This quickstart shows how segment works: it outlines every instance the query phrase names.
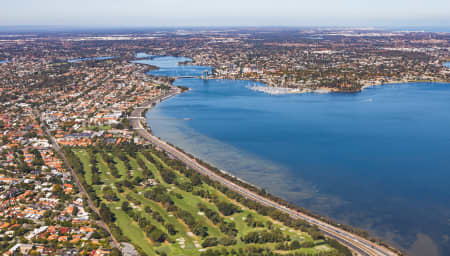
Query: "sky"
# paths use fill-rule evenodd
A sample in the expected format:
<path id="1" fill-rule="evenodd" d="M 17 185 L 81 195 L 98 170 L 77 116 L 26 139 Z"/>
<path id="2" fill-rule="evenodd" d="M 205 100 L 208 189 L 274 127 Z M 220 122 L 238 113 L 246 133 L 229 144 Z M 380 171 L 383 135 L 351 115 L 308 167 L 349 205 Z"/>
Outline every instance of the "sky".
<path id="1" fill-rule="evenodd" d="M 450 27 L 450 0 L 222 0 L 218 1 L 208 0 L 66 0 L 2 0 L 0 11 L 0 26 L 15 26 L 46 25 L 92 27 L 129 27 L 194 26 L 427 26 Z"/>

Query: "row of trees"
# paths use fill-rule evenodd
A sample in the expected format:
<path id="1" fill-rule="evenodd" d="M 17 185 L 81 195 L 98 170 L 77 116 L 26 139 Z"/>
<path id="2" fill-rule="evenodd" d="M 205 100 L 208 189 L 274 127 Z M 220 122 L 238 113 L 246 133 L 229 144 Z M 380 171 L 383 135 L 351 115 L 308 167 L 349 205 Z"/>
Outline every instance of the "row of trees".
<path id="1" fill-rule="evenodd" d="M 154 158 L 150 152 L 146 151 L 142 153 L 146 159 L 154 165 L 156 166 L 156 167 L 159 171 L 162 178 L 166 183 L 171 184 L 178 184 L 176 181 L 176 175 L 169 169 L 164 166 L 161 162 Z"/>
<path id="2" fill-rule="evenodd" d="M 100 200 L 92 186 L 88 184 L 87 183 L 84 177 L 85 177 L 85 168 L 82 162 L 72 150 L 71 148 L 66 146 L 62 150 L 67 160 L 77 176 L 80 183 L 85 189 L 94 205 L 97 207 L 100 205 Z M 90 159 L 94 158 L 92 157 L 94 156 L 90 155 Z"/>
<path id="3" fill-rule="evenodd" d="M 260 246 L 248 246 L 244 248 L 235 249 L 217 248 L 213 249 L 209 249 L 201 253 L 200 256 L 346 256 L 340 252 L 334 251 L 316 251 L 318 252 L 299 251 L 285 252 L 279 253 L 274 251 L 269 248 Z"/>
<path id="4" fill-rule="evenodd" d="M 116 166 L 117 162 L 115 161 L 113 156 L 108 153 L 104 151 L 101 151 L 100 153 L 103 160 L 110 171 L 112 176 L 113 176 L 116 178 L 120 178 L 121 176 Z"/>
<path id="5" fill-rule="evenodd" d="M 100 179 L 100 170 L 99 170 L 97 165 L 98 163 L 96 155 L 91 151 L 93 150 L 89 150 L 87 151 L 90 158 L 91 172 L 91 177 L 92 185 L 101 185 L 102 183 Z"/>
<path id="6" fill-rule="evenodd" d="M 141 230 L 143 230 L 146 234 L 148 238 L 155 242 L 164 242 L 168 237 L 168 235 L 163 231 L 159 229 L 155 226 L 151 224 L 150 220 L 149 220 L 144 216 L 141 213 L 134 211 L 129 205 L 126 201 L 122 203 L 122 210 L 128 214 L 135 222 L 137 222 Z"/>
<path id="7" fill-rule="evenodd" d="M 296 250 L 302 248 L 311 248 L 315 246 L 314 242 L 309 240 L 301 242 L 301 244 L 299 241 L 295 240 L 291 242 L 285 242 L 277 244 L 276 247 L 277 250 Z"/>
<path id="8" fill-rule="evenodd" d="M 221 232 L 232 238 L 236 237 L 237 233 L 238 235 L 238 229 L 237 231 L 236 224 L 232 221 L 226 220 L 218 213 L 214 210 L 209 208 L 204 204 L 200 203 L 196 206 L 198 206 L 199 210 L 203 212 L 208 219 L 218 226 Z"/>
<path id="9" fill-rule="evenodd" d="M 242 211 L 240 208 L 232 203 L 230 203 L 216 199 L 217 200 L 213 200 L 218 209 L 222 214 L 226 216 L 230 216 L 234 214 Z"/>
<path id="10" fill-rule="evenodd" d="M 189 212 L 178 207 L 174 205 L 173 209 L 175 213 L 175 216 L 181 219 L 188 225 L 191 230 L 195 235 L 203 237 L 207 237 L 208 235 L 208 227 L 204 225 L 200 222 L 196 220 L 194 216 Z"/>
<path id="11" fill-rule="evenodd" d="M 358 235 L 380 244 L 388 248 L 392 248 L 379 239 L 370 237 L 367 231 L 359 229 L 358 228 L 343 224 L 339 224 L 330 219 L 324 217 L 313 213 L 301 207 L 295 205 L 274 195 L 267 193 L 264 189 L 258 188 L 235 177 L 234 177 L 203 161 L 177 147 L 176 148 L 194 159 L 203 166 L 213 171 L 217 174 L 236 184 L 278 203 L 292 209 L 296 210 L 305 214 L 321 220 L 329 224 L 343 229 L 347 231 Z M 258 209 L 258 213 L 267 216 L 274 210 L 279 211 L 260 204 L 254 201 L 247 199 L 232 191 L 220 184 L 205 177 L 202 178 L 204 182 L 215 187 L 223 192 L 228 192 L 227 197 L 234 193 L 232 198 L 237 200 L 241 203 L 250 208 L 255 210 Z M 276 220 L 278 220 L 293 228 L 301 228 L 311 226 L 307 223 L 300 220 L 293 220 L 289 215 Z M 180 160 L 171 160 L 173 161 L 177 161 L 183 164 Z M 165 154 L 163 151 L 159 154 Z"/>
<path id="12" fill-rule="evenodd" d="M 186 167 L 184 163 L 178 160 L 169 158 L 164 152 L 158 151 L 153 151 L 150 153 L 154 154 L 170 167 L 179 171 L 192 182 L 192 184 L 198 185 L 205 183 L 212 186 L 225 194 L 230 198 L 234 199 L 262 215 L 270 217 L 285 224 L 286 226 L 308 232 L 314 240 L 321 239 L 325 239 L 322 232 L 319 231 L 316 227 L 298 219 L 294 219 L 287 214 L 276 209 L 262 205 L 252 200 L 247 199 L 232 191 L 222 185 L 203 176 L 199 176 L 199 174 L 190 168 Z M 218 213 L 202 204 L 197 205 L 201 211 L 204 212 L 206 217 L 211 220 L 214 224 L 218 224 L 221 231 L 228 235 L 232 236 L 238 232 L 235 228 L 234 223 L 228 223 L 224 221 Z M 193 192 L 207 198 L 211 198 L 221 213 L 226 216 L 229 216 L 241 211 L 239 207 L 231 203 L 219 200 L 216 196 L 209 194 L 208 190 L 199 189 Z M 254 220 L 253 216 L 250 214 L 246 220 L 247 224 L 252 227 L 264 227 L 264 223 L 260 221 Z M 271 231 L 265 231 L 257 236 L 262 235 L 264 238 L 260 240 L 268 239 L 274 234 L 279 234 L 273 230 Z M 157 163 L 159 167 L 170 171 L 152 156 L 149 156 L 152 158 L 148 159 L 153 163 Z M 250 234 L 243 239 L 250 241 L 254 238 L 250 237 L 257 234 L 256 233 Z M 272 230 L 272 225 L 268 225 L 269 229 Z M 337 249 L 343 250 L 341 247 Z M 208 242 L 213 243 L 209 240 Z"/>
<path id="13" fill-rule="evenodd" d="M 197 172 L 189 168 L 182 162 L 178 160 L 169 158 L 164 152 L 155 150 L 151 152 L 156 155 L 172 168 L 181 172 L 192 181 L 196 181 L 195 185 L 205 183 L 217 189 L 223 193 L 228 197 L 233 199 L 262 215 L 270 217 L 280 222 L 289 227 L 307 232 L 314 240 L 322 239 L 327 240 L 322 232 L 315 226 L 313 226 L 302 220 L 298 219 L 294 219 L 289 215 L 274 208 L 265 206 L 244 197 L 219 183 L 204 176 L 200 176 Z M 219 174 L 261 195 L 266 196 L 275 201 L 280 203 L 313 215 L 305 210 L 267 193 L 263 190 L 259 189 L 226 174 L 202 161 L 197 159 L 201 164 L 205 165 Z M 223 215 L 228 216 L 240 211 L 239 207 L 233 204 L 218 200 L 206 190 L 200 189 L 193 192 L 205 198 L 211 198 Z M 339 255 L 348 255 L 348 248 L 336 242 L 333 247 L 338 251 Z M 263 227 L 265 224 L 254 220 L 252 216 L 248 216 L 247 225 L 254 227 Z M 221 221 L 214 214 L 203 207 L 204 214 L 213 221 Z M 267 231 L 261 235 L 267 235 L 269 238 L 272 231 Z M 249 235 L 245 238 L 249 241 L 256 237 Z M 311 246 L 305 243 L 304 247 Z M 326 255 L 338 255 L 336 254 L 323 254 Z M 269 226 L 270 230 L 272 225 Z"/>
<path id="14" fill-rule="evenodd" d="M 253 228 L 260 227 L 264 227 L 264 223 L 261 221 L 256 220 L 251 213 L 249 213 L 246 218 L 245 221 L 247 225 L 248 226 Z"/>
<path id="15" fill-rule="evenodd" d="M 156 166 L 160 171 L 164 181 L 170 184 L 174 184 L 187 191 L 191 191 L 205 198 L 212 198 L 212 200 L 223 215 L 229 216 L 241 210 L 234 204 L 218 200 L 207 191 L 198 186 L 204 183 L 211 185 L 229 197 L 236 200 L 241 203 L 263 215 L 268 216 L 282 222 L 288 226 L 310 232 L 314 239 L 319 239 L 324 237 L 319 230 L 302 221 L 293 219 L 286 214 L 275 209 L 261 205 L 251 200 L 249 200 L 230 190 L 220 184 L 200 175 L 193 170 L 187 167 L 181 162 L 170 158 L 162 152 L 150 149 L 150 153 L 148 150 L 141 151 L 144 157 Z M 209 229 L 200 222 L 197 222 L 192 214 L 176 206 L 163 186 L 157 186 L 152 189 L 145 192 L 144 196 L 158 202 L 164 202 L 166 209 L 175 213 L 175 215 L 184 221 L 196 235 L 206 237 Z M 233 232 L 237 233 L 234 222 L 225 222 L 221 216 L 213 210 L 208 211 L 206 206 L 199 207 L 214 224 L 218 224 L 221 231 L 229 236 L 225 237 L 231 241 Z M 251 233 L 241 238 L 251 243 L 254 243 L 249 241 L 262 241 L 274 239 L 273 236 L 274 230 L 259 234 Z M 189 179 L 189 185 L 177 183 L 177 176 L 173 170 L 177 170 Z M 264 226 L 264 223 L 259 223 L 250 217 L 246 224 L 253 227 Z M 221 244 L 222 238 L 205 240 L 204 241 L 206 245 Z M 137 164 L 143 171 L 148 169 L 146 164 L 141 159 L 137 158 Z M 162 219 L 158 214 L 152 214 L 152 218 L 158 221 Z M 173 229 L 171 233 L 168 227 L 166 227 L 169 234 L 177 231 Z M 149 170 L 149 174 L 152 178 L 154 174 Z M 171 168 L 167 168 L 162 162 L 166 163 Z M 130 183 L 131 187 L 136 184 Z M 341 247 L 336 249 L 343 250 Z"/>
<path id="16" fill-rule="evenodd" d="M 235 239 L 231 237 L 224 237 L 220 238 L 214 237 L 207 237 L 202 243 L 202 247 L 206 248 L 208 247 L 212 247 L 220 245 L 227 246 L 234 245 L 237 243 L 236 239 Z"/>
<path id="17" fill-rule="evenodd" d="M 173 205 L 174 203 L 173 201 L 168 194 L 166 189 L 164 186 L 160 185 L 157 185 L 150 189 L 144 192 L 144 197 L 154 201 L 157 202 L 161 202 L 161 203 Z"/>
<path id="18" fill-rule="evenodd" d="M 248 233 L 242 237 L 241 236 L 241 240 L 245 243 L 261 243 L 259 244 L 267 243 L 282 242 L 289 241 L 291 240 L 289 236 L 288 235 L 284 235 L 281 230 L 277 228 L 278 229 L 275 229 L 270 231 L 266 230 L 258 231 L 253 231 Z"/>
<path id="19" fill-rule="evenodd" d="M 109 201 L 119 201 L 119 199 L 117 195 L 110 186 L 105 186 L 102 191 L 103 193 L 103 198 L 104 198 Z"/>
<path id="20" fill-rule="evenodd" d="M 148 179 L 149 178 L 154 178 L 154 174 L 152 172 L 147 166 L 144 161 L 140 158 L 136 158 L 136 162 L 139 167 L 140 169 L 141 167 L 143 177 Z"/>

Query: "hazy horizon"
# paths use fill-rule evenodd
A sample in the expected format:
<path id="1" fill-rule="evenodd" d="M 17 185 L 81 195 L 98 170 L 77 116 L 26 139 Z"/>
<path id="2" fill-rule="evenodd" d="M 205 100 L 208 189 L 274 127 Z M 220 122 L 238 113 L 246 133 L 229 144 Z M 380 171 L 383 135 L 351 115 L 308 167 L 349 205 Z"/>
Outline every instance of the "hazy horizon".
<path id="1" fill-rule="evenodd" d="M 421 1 L 417 0 L 403 0 L 395 1 L 381 0 L 376 2 L 367 0 L 346 0 L 342 1 L 324 0 L 312 2 L 289 0 L 280 0 L 275 3 L 269 0 L 258 0 L 240 1 L 236 0 L 220 1 L 193 0 L 189 1 L 172 0 L 160 1 L 130 0 L 125 2 L 117 0 L 95 0 L 64 1 L 44 0 L 37 1 L 27 0 L 17 0 L 3 3 L 0 13 L 0 26 L 28 26 L 32 25 L 47 26 L 90 27 L 165 27 L 254 26 L 292 26 L 296 27 L 327 26 L 345 27 L 350 26 L 400 27 L 405 26 L 448 27 L 450 23 L 450 1 L 438 0 Z"/>

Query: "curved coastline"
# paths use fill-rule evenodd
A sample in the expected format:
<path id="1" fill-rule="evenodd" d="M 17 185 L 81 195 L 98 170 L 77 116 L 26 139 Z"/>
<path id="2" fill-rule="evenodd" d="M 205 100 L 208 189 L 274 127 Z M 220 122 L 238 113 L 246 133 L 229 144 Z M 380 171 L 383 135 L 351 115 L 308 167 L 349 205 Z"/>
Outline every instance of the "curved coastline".
<path id="1" fill-rule="evenodd" d="M 343 162 L 334 158 L 330 152 L 343 146 L 331 147 L 322 142 L 338 136 L 343 139 L 332 140 L 336 143 L 348 143 L 349 139 L 364 139 L 370 134 L 382 142 L 393 137 L 395 144 L 417 133 L 415 129 L 407 130 L 403 125 L 400 134 L 396 134 L 399 129 L 391 129 L 392 134 L 379 136 L 382 132 L 376 125 L 371 129 L 342 134 L 339 126 L 333 128 L 337 133 L 316 137 L 322 130 L 315 132 L 311 128 L 319 127 L 327 122 L 323 117 L 332 116 L 345 121 L 349 116 L 367 118 L 366 126 L 380 122 L 384 125 L 391 123 L 408 123 L 415 119 L 433 120 L 428 113 L 439 113 L 439 99 L 448 98 L 450 85 L 446 83 L 414 83 L 379 86 L 366 90 L 362 93 L 345 93 L 297 95 L 288 95 L 281 98 L 253 92 L 245 88 L 246 81 L 217 80 L 203 81 L 199 79 L 178 79 L 173 85 L 185 85 L 193 88 L 191 93 L 181 95 L 157 106 L 145 117 L 156 135 L 204 159 L 218 167 L 265 188 L 271 193 L 312 211 L 342 223 L 370 231 L 373 236 L 379 237 L 397 248 L 401 248 L 412 255 L 425 255 L 418 252 L 417 245 L 420 241 L 415 234 L 425 225 L 412 223 L 427 210 L 413 212 L 402 211 L 420 199 L 412 198 L 401 198 L 401 192 L 420 197 L 413 193 L 417 187 L 413 180 L 427 175 L 416 173 L 414 168 L 403 178 L 399 178 L 408 171 L 408 156 L 424 150 L 415 150 L 413 144 L 428 141 L 431 147 L 439 135 L 413 140 L 411 150 L 397 144 L 399 149 L 404 148 L 404 153 L 387 156 L 380 152 L 382 148 L 375 148 L 373 152 L 365 150 L 360 152 L 372 152 L 355 161 L 354 169 L 332 166 Z M 295 134 L 289 129 L 278 129 L 278 124 L 259 129 L 255 124 L 276 123 L 276 118 L 270 118 L 287 110 L 300 101 L 299 111 L 294 111 L 304 123 L 318 119 L 324 123 L 314 126 L 309 126 Z M 430 225 L 424 232 L 431 243 L 424 249 L 429 251 L 441 245 L 434 235 L 441 230 Z M 306 105 L 312 108 L 343 106 L 338 112 L 333 109 L 329 111 L 302 111 Z M 308 198 L 304 197 L 305 187 L 302 181 L 307 181 L 318 189 Z M 266 167 L 262 162 L 255 165 L 257 159 L 274 161 L 278 168 L 270 175 L 272 168 Z M 428 95 L 439 95 L 432 105 L 421 105 L 420 101 Z M 393 160 L 396 164 L 385 169 L 401 168 L 398 173 L 383 171 L 381 164 L 390 164 Z M 375 157 L 382 158 L 380 166 L 364 168 L 370 161 Z M 311 160 L 303 160 L 311 155 L 304 152 L 312 150 L 311 156 L 321 151 L 325 154 Z M 404 184 L 406 180 L 413 182 L 395 191 L 390 191 L 394 184 Z M 289 155 L 282 158 L 267 154 L 276 151 L 282 151 Z M 350 109 L 345 106 L 361 106 L 355 115 L 348 115 Z M 386 113 L 390 109 L 395 113 L 379 117 L 380 111 L 370 114 L 374 108 Z M 442 198 L 425 204 L 422 208 L 435 205 L 447 199 Z M 242 162 L 230 157 L 233 153 L 243 153 Z M 193 122 L 176 121 L 185 116 L 193 117 Z M 322 204 L 326 202 L 336 202 L 332 195 L 339 196 L 339 204 Z M 428 219 L 441 221 L 444 214 L 436 215 Z M 412 102 L 416 105 L 426 106 L 423 111 L 417 111 Z M 348 194 L 364 186 L 359 194 L 354 196 Z M 266 143 L 270 150 L 254 149 Z M 305 141 L 300 144 L 291 137 L 295 135 Z M 274 131 L 286 131 L 287 135 L 277 136 Z M 368 146 L 359 147 L 359 144 L 372 145 L 370 138 L 366 143 L 359 143 L 357 150 Z M 400 220 L 410 225 L 407 227 L 395 224 Z M 287 124 L 293 124 L 295 129 L 296 122 L 281 122 L 283 128 Z M 315 138 L 310 141 L 303 139 L 310 134 Z M 349 151 L 352 151 L 356 143 L 349 143 Z M 318 182 L 317 176 L 331 181 Z M 434 187 L 441 186 L 443 182 L 436 181 Z M 295 155 L 304 156 L 301 160 L 295 160 Z M 333 188 L 329 189 L 329 184 L 337 184 Z M 316 146 L 310 145 L 312 141 L 317 141 Z M 346 181 L 344 177 L 348 175 L 353 175 Z M 363 174 L 374 178 L 362 178 Z M 436 154 L 440 151 L 435 146 Z M 269 175 L 274 179 L 268 181 Z M 428 180 L 429 176 L 421 180 Z M 264 107 L 251 107 L 255 105 Z"/>
<path id="2" fill-rule="evenodd" d="M 387 85 L 424 82 L 429 83 L 450 83 L 450 81 L 442 80 L 391 80 L 383 81 L 379 80 L 367 81 L 359 88 L 355 89 L 341 89 L 328 87 L 304 88 L 278 87 L 263 79 L 245 78 L 238 78 L 221 75 L 216 75 L 207 79 L 246 81 L 265 84 L 262 86 L 247 86 L 248 89 L 261 92 L 272 95 L 302 94 L 307 93 L 356 93 L 364 91 L 367 88 L 378 86 Z M 137 64 L 150 66 L 152 71 L 160 72 L 164 72 L 171 67 L 163 66 L 159 66 L 143 62 L 145 60 L 153 60 L 159 58 L 183 58 L 183 60 L 177 62 L 177 66 L 186 67 L 201 67 L 202 69 L 208 67 L 212 73 L 215 67 L 213 66 L 201 64 L 196 64 L 194 58 L 188 56 L 152 55 L 145 53 L 137 53 L 137 59 L 130 62 Z M 156 77 L 162 77 L 173 78 L 172 83 L 176 78 L 163 74 L 151 74 Z M 447 62 L 442 64 L 450 69 L 450 62 Z M 189 63 L 189 65 L 185 65 L 184 63 Z M 202 75 L 198 75 L 199 78 Z"/>
<path id="3" fill-rule="evenodd" d="M 378 237 L 383 237 L 384 241 L 385 241 L 397 248 L 401 248 L 401 251 L 404 252 L 410 253 L 413 255 L 423 255 L 414 253 L 420 251 L 416 245 L 421 242 L 417 236 L 416 238 L 416 231 L 420 228 L 419 224 L 416 229 L 411 228 L 407 230 L 404 226 L 395 226 L 399 229 L 392 229 L 392 227 L 389 227 L 389 222 L 383 227 L 379 229 L 373 229 L 374 222 L 370 222 L 370 223 L 366 225 L 365 222 L 361 222 L 357 214 L 351 214 L 346 216 L 342 214 L 346 214 L 346 211 L 342 211 L 343 207 L 340 212 L 337 212 L 341 215 L 336 218 L 340 223 L 344 223 L 352 227 L 359 227 L 365 230 L 370 230 L 372 235 Z M 187 135 L 184 132 L 179 134 L 183 137 L 175 136 L 176 137 L 171 136 L 167 137 L 167 134 L 161 133 L 161 137 L 165 140 L 175 144 L 175 145 L 179 145 L 190 152 L 194 152 L 203 159 L 207 159 L 208 161 L 213 163 L 221 168 L 225 170 L 230 170 L 233 174 L 248 180 L 250 183 L 254 183 L 267 187 L 264 183 L 259 183 L 259 180 L 255 180 L 251 175 L 256 173 L 254 171 L 252 174 L 251 170 L 244 169 L 243 172 L 237 172 L 238 169 L 234 169 L 234 164 L 230 165 L 229 161 L 224 163 L 218 162 L 216 160 L 220 161 L 220 158 L 223 158 L 224 155 L 216 157 L 213 155 L 221 153 L 215 150 L 211 153 L 203 154 L 201 150 L 199 151 L 191 147 L 191 145 L 196 145 L 195 141 L 201 139 L 202 134 L 197 134 L 201 137 L 195 136 L 194 140 L 186 140 L 182 138 Z M 161 72 L 163 73 L 155 72 L 150 72 L 147 74 L 151 75 L 160 81 L 166 79 L 165 81 L 171 81 L 175 85 L 188 85 L 194 89 L 193 93 L 197 96 L 198 93 L 202 94 L 202 90 L 196 90 L 204 87 L 197 88 L 197 84 L 196 79 L 182 79 L 182 75 L 178 80 L 176 75 L 183 74 L 184 70 L 178 70 L 176 63 L 170 68 L 172 68 L 177 71 L 171 73 L 169 72 Z M 387 88 L 400 88 L 394 91 L 394 95 L 401 91 L 405 86 L 409 86 L 409 84 L 412 84 L 412 88 L 416 88 L 417 81 L 393 81 L 391 82 L 376 83 L 365 86 L 364 88 L 373 87 L 382 88 L 384 87 L 380 85 L 387 85 L 386 89 Z M 174 104 L 169 104 L 171 108 L 164 107 L 162 108 L 157 108 L 161 110 L 164 109 L 164 113 L 167 111 L 172 112 L 172 107 L 178 108 L 181 112 L 184 108 L 177 103 L 181 103 L 179 102 L 190 104 L 189 101 L 185 101 L 192 96 L 184 95 L 176 99 L 173 99 Z M 438 82 L 442 82 L 447 88 L 448 82 L 444 81 L 424 81 L 423 80 L 421 84 L 419 81 L 420 87 L 425 88 L 426 91 L 419 91 L 420 95 L 423 92 L 431 92 L 432 87 L 434 88 L 433 84 L 442 84 Z M 312 209 L 316 212 L 319 212 L 325 216 L 331 216 L 328 218 L 334 218 L 336 215 L 331 215 L 323 211 L 331 210 L 331 208 L 319 208 L 315 207 L 318 205 L 311 204 L 311 202 L 306 201 L 305 205 L 308 209 Z M 432 237 L 433 240 L 430 239 L 433 233 L 426 233 L 426 237 L 431 243 L 424 245 L 422 249 L 438 249 L 437 245 L 438 246 L 442 246 L 442 244 L 436 244 L 438 238 Z M 184 126 L 178 126 L 176 122 L 168 121 L 164 121 L 164 128 L 173 127 L 173 132 L 177 132 L 176 130 L 180 128 L 184 129 L 192 125 Z M 245 86 L 245 83 L 260 82 L 260 81 L 248 79 L 241 79 L 225 78 L 225 80 L 230 80 L 230 82 L 234 80 L 238 80 L 238 84 Z M 224 79 L 216 78 L 218 79 L 211 79 L 212 82 L 199 80 L 200 85 L 216 84 L 221 85 Z M 335 98 L 334 94 L 335 95 L 342 95 L 339 93 L 326 93 L 321 96 L 316 93 L 310 93 L 314 100 L 317 97 Z M 357 91 L 342 91 L 344 96 L 342 97 L 360 97 L 357 95 L 362 95 L 366 94 L 354 93 L 355 92 L 362 92 L 359 90 Z M 264 96 L 265 93 L 250 93 L 247 87 L 243 95 L 260 95 L 256 97 L 259 97 L 275 99 L 276 97 Z M 374 218 L 376 221 L 378 218 L 376 214 L 384 214 L 388 211 L 381 211 L 376 210 L 374 214 L 366 214 L 366 217 Z M 420 216 L 420 212 L 416 214 L 404 215 L 405 218 L 409 221 L 415 217 Z M 159 134 L 161 128 L 160 122 L 155 122 L 157 123 L 155 127 L 151 127 L 153 128 L 155 133 Z M 269 191 L 281 198 L 290 198 L 283 195 L 279 194 L 275 191 Z M 195 68 L 195 67 L 191 70 L 186 71 L 189 72 L 193 71 L 199 73 L 200 70 Z M 391 94 L 387 94 L 388 97 L 380 99 L 386 99 L 389 101 L 393 95 Z M 388 118 L 393 118 L 392 120 L 396 120 L 397 116 L 390 116 L 385 120 L 391 120 Z M 188 137 L 195 135 L 195 130 L 192 130 L 194 133 L 188 132 Z M 364 99 L 360 102 L 370 102 L 375 101 L 371 98 L 367 101 Z M 371 90 L 366 92 L 372 95 L 376 90 Z M 218 87 L 221 94 L 225 87 Z M 416 94 L 408 95 L 408 99 L 412 96 L 418 96 L 417 91 Z M 347 100 L 337 102 L 338 104 L 348 102 Z M 303 205 L 304 204 L 294 200 L 294 202 L 299 205 Z M 433 219 L 431 217 L 429 221 L 440 220 L 437 218 Z M 426 231 L 434 232 L 436 230 L 430 229 Z M 356 221 L 350 221 L 351 216 Z M 196 122 L 198 126 L 198 118 L 194 118 L 196 119 L 195 124 Z M 200 115 L 199 118 L 205 118 L 205 116 Z M 398 214 L 396 216 L 400 217 L 404 214 Z M 403 231 L 407 231 L 410 233 L 400 233 Z M 173 117 L 178 118 L 179 116 L 175 114 Z M 236 146 L 235 144 L 231 143 L 230 146 Z M 158 61 L 156 61 L 154 65 L 158 65 Z M 398 101 L 394 101 L 394 104 L 398 104 Z M 219 106 L 218 110 L 220 110 L 223 106 Z M 191 115 L 190 113 L 186 113 L 187 116 Z M 265 157 L 260 159 L 261 160 L 267 159 Z M 365 208 L 368 205 L 362 204 Z M 196 75 L 196 77 L 200 78 L 200 75 Z M 215 135 L 213 132 L 212 134 L 206 133 L 210 135 Z M 284 194 L 289 194 L 290 190 L 287 192 Z M 295 96 L 287 96 L 288 97 L 292 98 Z M 206 126 L 212 128 L 213 128 L 214 126 Z M 239 146 L 237 151 L 236 152 L 240 151 Z M 146 63 L 140 63 L 142 64 L 149 65 Z M 233 111 L 234 107 L 229 110 Z M 370 109 L 370 105 L 366 105 Z M 159 113 L 158 109 L 155 113 Z M 194 142 L 193 144 L 189 144 L 190 142 Z M 412 189 L 415 189 L 416 187 L 413 186 Z M 435 232 L 439 232 L 438 228 Z M 419 232 L 417 235 L 423 234 Z M 207 103 L 208 101 L 204 104 L 211 105 Z M 165 103 L 164 106 L 168 106 Z M 399 137 L 403 138 L 403 135 Z M 206 136 L 205 139 L 209 139 Z M 220 143 L 222 141 L 216 141 Z M 232 147 L 227 149 L 233 149 Z M 264 179 L 260 180 L 264 182 Z M 407 207 L 409 205 L 403 205 Z M 217 138 L 213 136 L 212 138 Z M 430 90 L 427 88 L 430 87 Z M 382 215 L 378 216 L 383 217 Z M 167 71 L 167 67 L 165 70 Z M 310 102 L 309 100 L 306 102 Z M 397 114 L 401 114 L 400 112 Z M 149 118 L 148 116 L 145 118 Z M 178 141 L 180 138 L 180 142 Z M 243 166 L 244 168 L 247 166 Z"/>
<path id="4" fill-rule="evenodd" d="M 380 240 L 367 236 L 361 236 L 351 230 L 359 230 L 349 226 L 337 223 L 329 219 L 292 204 L 283 199 L 268 193 L 253 185 L 227 172 L 214 167 L 177 147 L 172 145 L 153 135 L 148 129 L 142 128 L 142 124 L 140 121 L 151 108 L 154 105 L 162 101 L 182 93 L 180 89 L 171 84 L 167 84 L 173 89 L 168 94 L 161 96 L 153 101 L 147 102 L 138 107 L 131 115 L 132 118 L 130 122 L 135 130 L 141 132 L 141 136 L 155 146 L 175 157 L 183 161 L 184 158 L 189 158 L 188 162 L 184 161 L 189 166 L 194 169 L 199 166 L 200 170 L 196 170 L 203 174 L 219 182 L 246 197 L 268 206 L 274 207 L 290 215 L 295 218 L 300 218 L 308 222 L 313 225 L 317 225 L 325 234 L 338 240 L 356 252 L 362 253 L 362 255 L 402 255 L 402 253 L 395 248 Z M 181 152 L 181 157 L 174 156 L 174 152 Z M 211 173 L 202 173 L 202 169 L 207 170 Z M 195 163 L 191 167 L 189 162 Z"/>

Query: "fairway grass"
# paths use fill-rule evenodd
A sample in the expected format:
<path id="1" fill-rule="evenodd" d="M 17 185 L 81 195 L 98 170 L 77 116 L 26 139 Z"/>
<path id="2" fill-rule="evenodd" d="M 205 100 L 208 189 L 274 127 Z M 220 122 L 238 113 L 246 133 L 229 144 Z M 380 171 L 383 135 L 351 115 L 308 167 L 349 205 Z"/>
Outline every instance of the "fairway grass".
<path id="1" fill-rule="evenodd" d="M 220 238 L 228 236 L 219 229 L 219 224 L 214 224 L 198 207 L 199 202 L 217 214 L 227 222 L 234 222 L 238 232 L 235 238 L 237 244 L 226 246 L 218 245 L 211 248 L 222 248 L 239 250 L 247 248 L 250 244 L 243 243 L 240 239 L 250 232 L 267 230 L 266 223 L 271 223 L 274 228 L 279 228 L 284 235 L 289 235 L 292 241 L 296 240 L 300 242 L 310 241 L 317 245 L 312 248 L 303 248 L 292 251 L 276 251 L 280 254 L 296 252 L 316 255 L 322 252 L 336 250 L 329 246 L 326 242 L 318 240 L 314 241 L 310 235 L 304 232 L 287 227 L 267 216 L 262 215 L 229 198 L 217 189 L 205 183 L 195 186 L 194 190 L 205 190 L 221 201 L 236 205 L 242 210 L 229 216 L 224 216 L 218 209 L 213 201 L 196 195 L 182 189 L 176 184 L 167 184 L 156 166 L 152 163 L 139 151 L 134 158 L 127 154 L 127 158 L 123 160 L 128 161 L 131 169 L 127 170 L 127 165 L 111 152 L 105 152 L 114 158 L 115 165 L 121 177 L 114 177 L 100 152 L 90 157 L 87 149 L 73 149 L 76 154 L 84 165 L 84 177 L 88 185 L 91 185 L 100 200 L 108 206 L 115 217 L 115 224 L 119 227 L 125 237 L 129 239 L 131 243 L 137 246 L 147 255 L 157 255 L 162 253 L 168 255 L 200 255 L 205 249 L 200 246 L 205 238 L 194 235 L 190 227 L 181 219 L 176 217 L 173 212 L 169 212 L 161 202 L 157 202 L 145 197 L 145 192 L 152 189 L 136 183 L 131 187 L 117 187 L 119 183 L 127 180 L 133 182 L 137 177 L 145 181 L 142 168 L 146 168 L 151 171 L 154 180 L 166 189 L 166 193 L 178 208 L 190 213 L 197 223 L 207 228 L 208 236 Z M 146 218 L 150 224 L 168 235 L 166 241 L 161 243 L 152 241 L 141 227 L 121 207 L 123 202 L 128 202 L 133 210 Z M 153 159 L 174 173 L 177 183 L 182 184 L 191 180 L 180 172 L 170 167 L 153 153 L 151 153 Z M 96 157 L 101 184 L 92 185 L 92 175 L 90 163 L 91 157 Z M 166 226 L 154 219 L 151 213 L 146 213 L 145 208 L 150 208 L 152 212 L 157 212 L 166 224 L 171 223 L 177 232 L 169 236 Z M 116 195 L 118 200 L 114 201 L 108 201 L 103 196 L 103 190 L 105 186 L 110 186 Z M 245 220 L 250 213 L 254 220 L 264 224 L 264 227 L 249 227 Z M 252 244 L 262 248 L 269 248 L 275 252 L 276 243 Z M 144 166 L 139 166 L 137 159 L 142 160 Z"/>

